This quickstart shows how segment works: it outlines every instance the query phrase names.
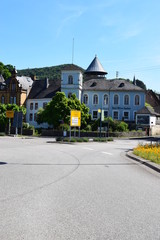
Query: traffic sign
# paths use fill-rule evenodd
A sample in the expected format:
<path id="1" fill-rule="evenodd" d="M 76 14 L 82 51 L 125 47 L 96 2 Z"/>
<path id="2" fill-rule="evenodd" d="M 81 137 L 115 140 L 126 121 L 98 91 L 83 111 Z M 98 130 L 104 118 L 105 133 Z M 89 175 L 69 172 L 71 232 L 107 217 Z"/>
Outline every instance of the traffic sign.
<path id="1" fill-rule="evenodd" d="M 70 121 L 70 126 L 75 127 L 80 127 L 81 125 L 81 111 L 73 110 L 71 110 Z"/>
<path id="2" fill-rule="evenodd" d="M 14 118 L 14 111 L 12 110 L 7 110 L 6 113 L 6 117 L 9 118 Z"/>

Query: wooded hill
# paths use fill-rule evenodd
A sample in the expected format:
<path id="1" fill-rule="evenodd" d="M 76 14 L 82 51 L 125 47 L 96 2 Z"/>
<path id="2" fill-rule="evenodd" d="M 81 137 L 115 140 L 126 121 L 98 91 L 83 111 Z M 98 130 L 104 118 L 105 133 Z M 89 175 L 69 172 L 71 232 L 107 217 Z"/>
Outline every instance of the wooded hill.
<path id="1" fill-rule="evenodd" d="M 52 79 L 56 80 L 57 79 L 61 79 L 61 71 L 65 69 L 66 70 L 76 70 L 76 68 L 80 69 L 83 73 L 85 71 L 84 69 L 76 65 L 72 64 L 64 64 L 60 65 L 48 67 L 38 68 L 30 68 L 21 70 L 17 70 L 18 76 L 29 76 L 33 78 L 35 75 L 37 80 L 42 80 L 47 78 L 52 80 Z M 146 90 L 146 85 L 140 80 L 136 79 L 136 85 Z M 118 79 L 120 80 L 124 80 L 128 81 L 132 83 L 133 81 L 128 79 L 120 78 Z M 84 77 L 84 81 L 86 81 L 85 76 Z"/>
<path id="2" fill-rule="evenodd" d="M 17 70 L 18 76 L 29 76 L 31 77 L 36 76 L 37 81 L 38 80 L 41 80 L 46 78 L 51 79 L 60 79 L 61 77 L 61 72 L 64 68 L 65 70 L 68 69 L 68 70 L 70 69 L 74 66 L 75 68 L 75 66 L 82 70 L 83 73 L 84 71 L 85 70 L 75 65 L 71 64 L 64 64 L 62 65 L 53 66 L 49 67 L 37 68 L 31 68 L 19 70 Z"/>

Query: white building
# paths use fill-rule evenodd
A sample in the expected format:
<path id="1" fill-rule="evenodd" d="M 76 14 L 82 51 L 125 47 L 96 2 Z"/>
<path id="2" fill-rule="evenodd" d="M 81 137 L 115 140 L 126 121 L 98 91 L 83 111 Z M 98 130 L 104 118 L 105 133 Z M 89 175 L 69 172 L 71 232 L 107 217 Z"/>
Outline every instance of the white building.
<path id="1" fill-rule="evenodd" d="M 35 80 L 33 83 L 32 88 L 27 99 L 26 104 L 26 111 L 27 109 L 26 118 L 26 122 L 35 127 L 36 128 L 47 128 L 49 124 L 45 123 L 38 125 L 38 123 L 36 121 L 37 113 L 40 108 L 42 108 L 44 109 L 48 102 L 50 102 L 57 91 L 60 91 L 60 81 L 58 80 L 51 80 L 45 79 L 47 80 Z"/>

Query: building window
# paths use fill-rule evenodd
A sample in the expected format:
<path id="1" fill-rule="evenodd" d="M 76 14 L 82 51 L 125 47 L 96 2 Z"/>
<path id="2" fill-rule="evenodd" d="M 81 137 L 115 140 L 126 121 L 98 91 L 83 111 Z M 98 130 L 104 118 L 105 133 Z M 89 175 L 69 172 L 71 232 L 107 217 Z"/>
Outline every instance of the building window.
<path id="1" fill-rule="evenodd" d="M 71 98 L 72 94 L 73 93 L 68 93 L 68 98 Z"/>
<path id="2" fill-rule="evenodd" d="M 135 105 L 140 105 L 140 99 L 139 95 L 136 95 L 135 98 Z"/>
<path id="3" fill-rule="evenodd" d="M 104 110 L 104 117 L 107 118 L 108 116 L 108 111 Z"/>
<path id="4" fill-rule="evenodd" d="M 13 97 L 10 97 L 10 104 L 13 104 Z"/>
<path id="5" fill-rule="evenodd" d="M 47 105 L 47 102 L 44 102 L 43 105 L 43 109 L 45 109 Z"/>
<path id="6" fill-rule="evenodd" d="M 98 111 L 93 111 L 93 119 L 97 119 L 98 115 Z"/>
<path id="7" fill-rule="evenodd" d="M 34 113 L 34 121 L 38 120 L 37 119 L 37 113 Z"/>
<path id="8" fill-rule="evenodd" d="M 30 103 L 30 110 L 33 110 L 33 103 Z"/>
<path id="9" fill-rule="evenodd" d="M 129 105 L 129 95 L 125 95 L 124 98 L 124 105 Z"/>
<path id="10" fill-rule="evenodd" d="M 10 104 L 16 104 L 16 97 L 15 96 L 11 96 L 10 99 Z"/>
<path id="11" fill-rule="evenodd" d="M 129 120 L 129 112 L 127 111 L 126 110 L 123 114 L 124 120 Z"/>
<path id="12" fill-rule="evenodd" d="M 68 77 L 68 84 L 73 84 L 73 77 L 74 76 L 70 75 Z"/>
<path id="13" fill-rule="evenodd" d="M 4 104 L 5 104 L 5 97 L 3 95 L 1 98 L 1 103 Z"/>
<path id="14" fill-rule="evenodd" d="M 108 95 L 104 95 L 104 102 L 103 100 L 104 105 L 108 105 Z"/>
<path id="15" fill-rule="evenodd" d="M 14 104 L 16 104 L 16 97 L 14 95 L 13 100 Z"/>
<path id="16" fill-rule="evenodd" d="M 83 97 L 83 100 L 84 104 L 88 104 L 88 95 L 86 93 Z"/>
<path id="17" fill-rule="evenodd" d="M 29 116 L 29 121 L 33 121 L 33 114 L 31 112 Z"/>
<path id="18" fill-rule="evenodd" d="M 117 94 L 115 95 L 114 96 L 114 105 L 118 105 L 119 103 L 119 98 Z"/>
<path id="19" fill-rule="evenodd" d="M 96 105 L 98 104 L 98 95 L 95 94 L 93 97 L 93 104 Z"/>
<path id="20" fill-rule="evenodd" d="M 16 89 L 16 83 L 12 83 L 11 88 L 12 91 L 15 91 Z"/>
<path id="21" fill-rule="evenodd" d="M 113 114 L 113 118 L 114 120 L 118 120 L 119 119 L 118 115 L 118 111 L 114 111 Z"/>
<path id="22" fill-rule="evenodd" d="M 38 103 L 35 103 L 35 110 L 39 109 L 38 108 Z"/>

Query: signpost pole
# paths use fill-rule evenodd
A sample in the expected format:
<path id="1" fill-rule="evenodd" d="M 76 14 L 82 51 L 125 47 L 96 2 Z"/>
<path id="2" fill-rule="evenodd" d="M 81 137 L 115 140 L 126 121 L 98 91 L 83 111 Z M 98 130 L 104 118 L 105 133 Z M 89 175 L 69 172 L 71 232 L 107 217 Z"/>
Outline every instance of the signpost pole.
<path id="1" fill-rule="evenodd" d="M 8 133 L 10 136 L 10 117 L 9 120 L 9 128 Z"/>
<path id="2" fill-rule="evenodd" d="M 10 119 L 9 120 L 8 134 L 10 135 L 11 125 L 11 118 L 14 118 L 14 111 L 12 110 L 7 110 L 6 113 L 6 118 Z"/>
<path id="3" fill-rule="evenodd" d="M 70 127 L 70 142 L 71 140 L 71 125 Z"/>
<path id="4" fill-rule="evenodd" d="M 100 115 L 100 137 L 101 139 L 101 134 L 102 122 L 101 118 L 102 112 L 101 110 Z"/>
<path id="5" fill-rule="evenodd" d="M 76 135 L 76 127 L 79 127 L 79 137 L 80 135 L 81 118 L 81 111 L 75 110 L 71 110 L 70 117 L 70 130 L 72 126 L 73 128 L 74 126 L 74 138 Z M 71 129 L 70 131 L 70 139 L 71 137 Z"/>

